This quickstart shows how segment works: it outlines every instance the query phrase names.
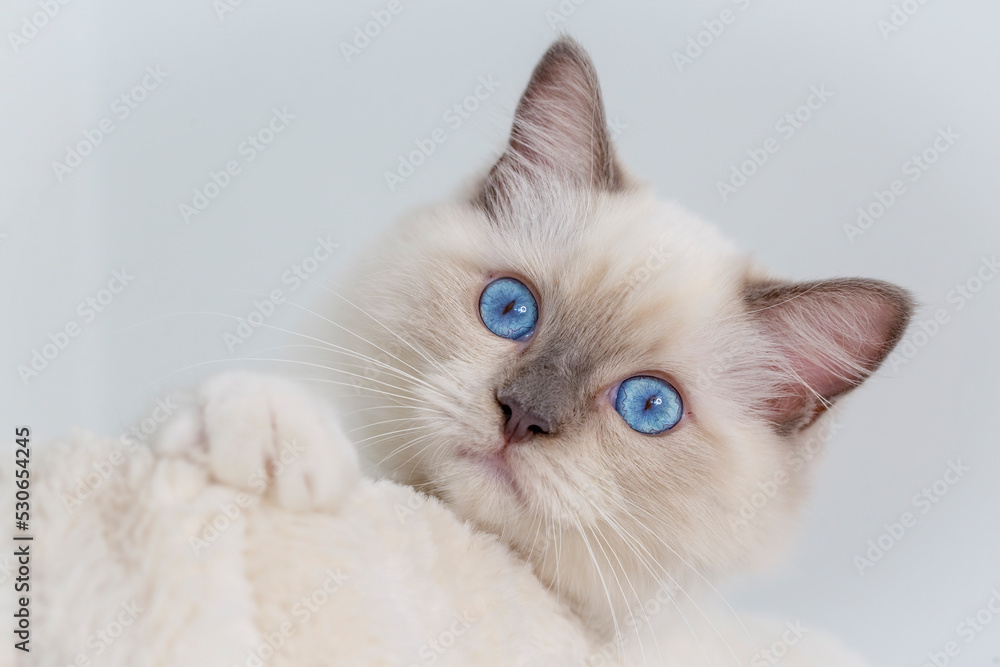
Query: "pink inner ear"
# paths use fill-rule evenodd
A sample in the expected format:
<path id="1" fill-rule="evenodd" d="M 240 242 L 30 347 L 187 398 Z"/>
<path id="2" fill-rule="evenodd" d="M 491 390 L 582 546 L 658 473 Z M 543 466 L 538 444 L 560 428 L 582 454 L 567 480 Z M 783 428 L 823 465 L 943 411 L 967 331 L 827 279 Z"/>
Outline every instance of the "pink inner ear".
<path id="1" fill-rule="evenodd" d="M 861 384 L 878 366 L 902 335 L 912 310 L 910 299 L 904 291 L 887 283 L 871 280 L 846 279 L 811 283 L 750 286 L 746 294 L 751 313 L 761 321 L 766 332 L 781 355 L 778 363 L 785 375 L 778 394 L 771 403 L 771 415 L 776 423 L 803 426 L 828 406 L 835 398 Z"/>
<path id="2" fill-rule="evenodd" d="M 572 40 L 564 38 L 554 43 L 539 62 L 515 112 L 514 124 L 508 148 L 492 169 L 476 199 L 487 211 L 495 211 L 509 201 L 517 189 L 525 184 L 548 186 L 554 183 L 567 182 L 587 188 L 618 190 L 623 186 L 620 170 L 616 163 L 607 130 L 604 110 L 595 69 L 585 51 Z"/>
<path id="3" fill-rule="evenodd" d="M 587 178 L 597 155 L 606 151 L 605 123 L 598 85 L 589 61 L 572 49 L 564 47 L 550 51 L 536 70 L 518 108 L 511 140 L 511 148 L 526 160 L 546 169 Z"/>

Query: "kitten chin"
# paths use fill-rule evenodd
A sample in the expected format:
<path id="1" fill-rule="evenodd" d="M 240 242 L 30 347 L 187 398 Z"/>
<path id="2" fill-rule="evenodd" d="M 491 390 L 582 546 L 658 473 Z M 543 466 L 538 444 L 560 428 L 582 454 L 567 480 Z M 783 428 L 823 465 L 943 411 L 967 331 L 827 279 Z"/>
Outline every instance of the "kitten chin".
<path id="1" fill-rule="evenodd" d="M 317 357 L 343 374 L 335 380 L 344 418 L 373 469 L 440 497 L 460 516 L 497 535 L 533 565 L 539 577 L 561 595 L 594 628 L 607 634 L 661 594 L 680 605 L 689 589 L 773 553 L 788 531 L 829 425 L 829 408 L 875 370 L 901 336 L 913 308 L 905 291 L 881 281 L 849 279 L 794 283 L 773 278 L 709 225 L 674 204 L 660 202 L 621 166 L 610 141 L 594 66 L 579 45 L 561 39 L 541 58 L 517 107 L 508 149 L 466 198 L 417 211 L 401 221 L 356 265 L 345 293 L 330 294 L 331 323 L 314 334 L 334 347 Z M 652 435 L 627 424 L 617 400 L 623 381 L 638 377 L 682 407 L 675 425 Z M 513 339 L 494 332 L 483 317 L 507 317 L 520 298 L 538 311 L 529 334 Z M 511 303 L 495 314 L 482 305 L 485 288 L 502 278 L 512 279 Z M 662 395 L 652 394 L 641 410 L 650 409 Z M 526 420 L 524 428 L 511 428 L 510 419 Z"/>

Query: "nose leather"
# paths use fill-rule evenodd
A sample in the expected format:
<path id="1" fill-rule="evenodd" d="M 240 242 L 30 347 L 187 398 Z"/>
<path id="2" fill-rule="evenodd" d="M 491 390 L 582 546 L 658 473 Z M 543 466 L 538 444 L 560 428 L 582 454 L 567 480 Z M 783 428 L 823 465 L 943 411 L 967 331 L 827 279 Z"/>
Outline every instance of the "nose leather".
<path id="1" fill-rule="evenodd" d="M 536 413 L 527 408 L 515 399 L 497 399 L 506 419 L 504 430 L 505 441 L 509 444 L 514 444 L 522 442 L 533 435 L 549 432 L 550 426 L 547 421 Z"/>

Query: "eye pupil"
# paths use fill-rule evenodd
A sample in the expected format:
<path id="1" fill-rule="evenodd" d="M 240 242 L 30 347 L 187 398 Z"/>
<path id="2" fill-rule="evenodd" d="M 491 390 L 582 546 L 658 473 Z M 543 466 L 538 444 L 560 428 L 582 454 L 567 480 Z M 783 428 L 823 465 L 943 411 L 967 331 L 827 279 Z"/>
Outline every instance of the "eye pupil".
<path id="1" fill-rule="evenodd" d="M 615 403 L 615 409 L 632 429 L 638 432 L 651 435 L 662 433 L 674 427 L 679 421 L 683 413 L 683 407 L 678 392 L 667 381 L 651 376 L 636 376 L 624 380 L 619 387 Z"/>
<path id="2" fill-rule="evenodd" d="M 537 304 L 530 290 L 521 282 L 512 278 L 501 278 L 487 285 L 480 298 L 480 315 L 483 323 L 494 335 L 513 340 L 522 340 L 533 332 L 537 319 Z"/>

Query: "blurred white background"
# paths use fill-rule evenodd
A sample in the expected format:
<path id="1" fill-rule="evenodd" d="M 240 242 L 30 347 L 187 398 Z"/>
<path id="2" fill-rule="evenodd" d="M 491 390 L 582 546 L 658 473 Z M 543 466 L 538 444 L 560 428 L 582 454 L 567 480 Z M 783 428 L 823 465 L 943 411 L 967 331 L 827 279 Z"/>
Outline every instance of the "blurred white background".
<path id="1" fill-rule="evenodd" d="M 279 288 L 295 303 L 308 304 L 318 288 L 286 278 L 325 239 L 340 246 L 318 271 L 337 271 L 360 245 L 411 206 L 447 197 L 488 164 L 505 139 L 512 108 L 536 60 L 560 30 L 575 36 L 596 60 L 623 161 L 661 193 L 715 222 L 776 271 L 798 279 L 858 274 L 890 280 L 913 289 L 923 306 L 916 319 L 945 321 L 910 330 L 911 358 L 899 357 L 847 401 L 794 547 L 783 564 L 729 589 L 732 602 L 833 630 L 876 664 L 921 665 L 955 641 L 954 665 L 1000 665 L 1000 617 L 970 633 L 968 624 L 1000 588 L 1000 443 L 997 435 L 1000 280 L 988 266 L 1000 252 L 998 185 L 1000 178 L 1000 3 L 847 0 L 836 3 L 571 1 L 483 3 L 422 0 L 343 2 L 200 0 L 169 2 L 19 0 L 5 3 L 0 23 L 0 278 L 3 306 L 0 384 L 3 434 L 29 423 L 41 442 L 80 427 L 113 434 L 149 416 L 156 400 L 209 374 L 288 340 L 263 328 L 231 351 L 224 339 L 266 293 Z M 392 190 L 385 176 L 438 127 L 447 139 Z M 724 200 L 717 185 L 766 144 L 777 151 Z M 933 502 L 913 498 L 959 461 L 970 470 Z M 448 110 L 476 92 L 482 78 L 497 86 L 464 117 Z M 893 547 L 861 574 L 855 559 L 881 538 Z M 302 311 L 284 303 L 266 323 L 294 329 Z M 917 521 L 897 539 L 882 536 L 906 511 Z M 240 171 L 221 189 L 208 184 L 231 160 Z M 380 16 L 384 24 L 366 43 L 356 35 Z M 116 270 L 129 282 L 119 293 L 105 292 Z M 859 206 L 873 211 L 873 223 L 856 229 Z M 194 216 L 180 208 L 208 203 Z M 215 197 L 196 203 L 194 189 Z"/>

